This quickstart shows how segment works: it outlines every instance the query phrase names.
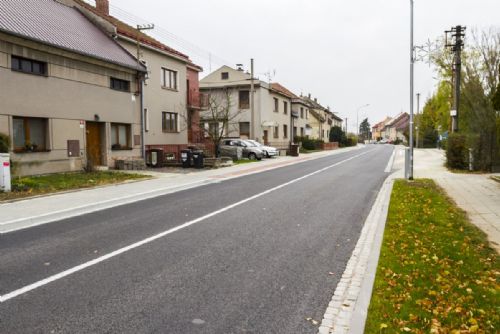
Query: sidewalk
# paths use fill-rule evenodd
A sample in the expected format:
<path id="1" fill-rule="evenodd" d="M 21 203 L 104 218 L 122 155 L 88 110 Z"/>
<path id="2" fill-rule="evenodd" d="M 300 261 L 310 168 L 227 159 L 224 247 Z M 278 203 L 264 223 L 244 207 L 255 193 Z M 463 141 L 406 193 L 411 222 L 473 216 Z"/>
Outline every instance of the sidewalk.
<path id="1" fill-rule="evenodd" d="M 444 151 L 435 149 L 416 149 L 414 152 L 414 176 L 417 178 L 432 178 L 445 190 L 449 197 L 453 199 L 459 207 L 466 211 L 472 223 L 486 233 L 493 248 L 500 252 L 500 184 L 490 178 L 493 174 L 473 174 L 451 173 L 444 167 L 445 159 Z"/>
<path id="2" fill-rule="evenodd" d="M 17 201 L 9 203 L 0 204 L 0 235 L 9 232 L 97 211 L 117 206 L 151 198 L 195 187 L 268 170 L 354 150 L 362 146 L 354 147 L 308 154 L 303 154 L 299 157 L 293 157 L 287 156 L 264 160 L 258 162 L 217 169 L 203 170 L 193 170 L 187 173 L 173 173 L 145 172 L 155 177 L 148 180 L 61 193 Z"/>

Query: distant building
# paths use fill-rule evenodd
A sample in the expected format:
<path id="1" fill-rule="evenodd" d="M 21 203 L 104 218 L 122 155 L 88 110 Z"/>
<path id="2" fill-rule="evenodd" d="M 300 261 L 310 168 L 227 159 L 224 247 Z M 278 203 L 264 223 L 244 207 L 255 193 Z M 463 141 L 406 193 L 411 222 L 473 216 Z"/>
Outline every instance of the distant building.
<path id="1" fill-rule="evenodd" d="M 405 135 L 409 128 L 409 119 L 410 117 L 408 113 L 402 112 L 388 122 L 386 124 L 383 129 L 381 133 L 383 138 L 387 139 L 389 141 L 393 142 L 399 140 L 404 143 L 408 143 Z"/>
<path id="2" fill-rule="evenodd" d="M 383 138 L 382 132 L 385 126 L 392 118 L 388 116 L 384 119 L 384 120 L 376 124 L 372 127 L 372 140 L 379 140 Z"/>

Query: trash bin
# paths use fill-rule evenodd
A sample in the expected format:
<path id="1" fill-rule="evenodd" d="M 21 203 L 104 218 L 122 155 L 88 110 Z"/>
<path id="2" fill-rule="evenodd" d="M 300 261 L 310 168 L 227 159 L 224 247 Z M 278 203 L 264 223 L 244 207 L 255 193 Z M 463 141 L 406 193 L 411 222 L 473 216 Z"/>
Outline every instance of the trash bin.
<path id="1" fill-rule="evenodd" d="M 194 167 L 198 169 L 200 169 L 204 167 L 204 154 L 202 150 L 194 150 L 193 152 L 192 150 L 193 163 Z"/>
<path id="2" fill-rule="evenodd" d="M 164 151 L 161 149 L 150 149 L 147 153 L 147 164 L 152 167 L 162 167 L 164 163 Z"/>
<path id="3" fill-rule="evenodd" d="M 181 150 L 181 159 L 182 167 L 185 168 L 189 168 L 191 165 L 192 155 L 192 151 L 189 149 L 185 149 Z"/>
<path id="4" fill-rule="evenodd" d="M 297 144 L 291 144 L 290 147 L 290 154 L 291 156 L 298 157 L 299 155 L 299 145 Z"/>
<path id="5" fill-rule="evenodd" d="M 9 192 L 11 191 L 11 186 L 10 159 L 10 155 L 6 153 L 0 153 L 0 191 Z"/>

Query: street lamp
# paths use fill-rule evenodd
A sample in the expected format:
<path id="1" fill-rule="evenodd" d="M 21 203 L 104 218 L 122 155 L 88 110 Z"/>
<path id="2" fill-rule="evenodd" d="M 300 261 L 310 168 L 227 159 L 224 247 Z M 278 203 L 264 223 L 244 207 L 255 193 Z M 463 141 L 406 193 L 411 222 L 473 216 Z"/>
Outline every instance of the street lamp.
<path id="1" fill-rule="evenodd" d="M 414 0 L 410 0 L 410 61 L 410 111 L 409 134 L 409 169 L 407 176 L 409 180 L 413 180 L 413 110 L 414 88 L 414 64 L 415 60 L 414 53 L 413 15 Z"/>
<path id="2" fill-rule="evenodd" d="M 357 133 L 357 137 L 359 137 L 359 110 L 365 107 L 367 107 L 371 104 L 367 104 L 363 105 L 357 108 L 356 113 L 356 123 Z"/>

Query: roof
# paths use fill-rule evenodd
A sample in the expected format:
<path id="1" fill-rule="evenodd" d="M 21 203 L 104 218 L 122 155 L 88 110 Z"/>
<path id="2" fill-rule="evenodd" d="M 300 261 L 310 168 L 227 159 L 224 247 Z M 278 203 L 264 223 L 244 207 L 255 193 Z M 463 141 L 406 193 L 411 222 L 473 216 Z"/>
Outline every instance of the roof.
<path id="1" fill-rule="evenodd" d="M 137 70 L 145 71 L 144 67 L 138 64 L 135 58 L 111 38 L 93 24 L 80 12 L 76 9 L 62 4 L 53 0 L 0 0 L 0 31 L 77 53 Z"/>
<path id="2" fill-rule="evenodd" d="M 93 6 L 87 3 L 82 0 L 73 0 L 74 2 L 114 25 L 117 29 L 118 34 L 135 40 L 139 37 L 139 40 L 142 44 L 147 45 L 159 50 L 169 53 L 173 55 L 184 59 L 188 64 L 201 70 L 201 67 L 192 63 L 188 56 L 164 44 L 150 36 L 144 33 L 139 31 L 135 28 L 112 16 L 104 14 L 99 11 Z"/>
<path id="3" fill-rule="evenodd" d="M 388 122 L 386 123 L 384 128 L 386 128 L 395 127 L 399 129 L 400 128 L 405 127 L 404 123 L 405 124 L 409 117 L 408 113 L 404 112 L 402 112 Z"/>
<path id="4" fill-rule="evenodd" d="M 280 84 L 278 83 L 272 83 L 270 84 L 271 90 L 272 90 L 277 92 L 287 97 L 292 98 L 298 98 L 296 95 L 286 88 Z"/>

